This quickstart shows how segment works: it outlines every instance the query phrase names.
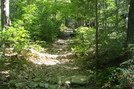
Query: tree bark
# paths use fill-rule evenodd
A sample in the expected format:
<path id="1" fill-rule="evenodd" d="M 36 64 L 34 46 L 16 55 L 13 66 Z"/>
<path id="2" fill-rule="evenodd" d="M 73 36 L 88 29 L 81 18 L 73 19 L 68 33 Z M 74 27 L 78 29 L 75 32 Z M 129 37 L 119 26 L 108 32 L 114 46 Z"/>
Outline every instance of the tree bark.
<path id="1" fill-rule="evenodd" d="M 9 0 L 1 0 L 1 21 L 2 31 L 5 31 L 10 25 L 9 11 Z M 2 59 L 5 55 L 5 41 L 4 34 L 2 38 L 1 37 L 2 41 L 2 53 L 1 57 Z"/>
<path id="2" fill-rule="evenodd" d="M 10 26 L 9 11 L 9 0 L 1 0 L 1 21 L 2 31 L 3 31 L 7 28 L 9 27 L 7 26 Z"/>
<path id="3" fill-rule="evenodd" d="M 96 43 L 96 53 L 95 51 L 96 55 L 96 66 L 98 66 L 98 32 L 99 28 L 98 23 L 98 0 L 96 0 L 96 8 L 95 12 L 96 16 L 96 23 L 95 21 L 96 25 L 96 33 L 95 37 Z"/>
<path id="4" fill-rule="evenodd" d="M 133 51 L 134 47 L 134 8 L 133 10 L 134 4 L 134 0 L 131 0 L 130 5 L 128 17 L 128 25 L 127 36 L 127 40 L 128 50 L 126 54 L 127 56 L 126 55 L 127 61 L 129 59 L 133 59 L 134 57 L 134 49 Z"/>
<path id="5" fill-rule="evenodd" d="M 134 7 L 133 9 L 134 5 L 134 0 L 131 0 L 130 5 L 128 17 L 128 24 L 127 37 L 127 44 L 134 44 Z"/>

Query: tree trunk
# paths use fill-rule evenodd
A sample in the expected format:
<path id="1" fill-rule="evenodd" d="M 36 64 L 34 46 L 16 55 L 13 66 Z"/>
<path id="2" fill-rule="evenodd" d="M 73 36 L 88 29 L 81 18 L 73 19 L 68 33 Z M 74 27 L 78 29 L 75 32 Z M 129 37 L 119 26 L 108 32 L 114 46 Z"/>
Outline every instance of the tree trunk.
<path id="1" fill-rule="evenodd" d="M 2 31 L 3 31 L 7 28 L 9 27 L 7 26 L 10 26 L 9 11 L 9 0 L 1 0 L 1 21 Z"/>
<path id="2" fill-rule="evenodd" d="M 56 12 L 54 11 L 52 11 L 52 20 L 55 21 L 56 21 Z M 53 3 L 53 6 L 54 8 L 57 1 L 55 0 L 51 0 L 55 3 Z"/>
<path id="3" fill-rule="evenodd" d="M 96 11 L 95 9 L 96 13 L 95 11 L 96 17 L 96 34 L 95 38 L 96 42 L 96 53 L 95 51 L 96 55 L 96 66 L 99 66 L 98 59 L 98 28 L 99 30 L 98 21 L 98 0 L 96 0 Z"/>
<path id="4" fill-rule="evenodd" d="M 9 12 L 9 0 L 1 0 L 1 21 L 2 31 L 5 31 L 10 25 Z M 5 44 L 4 40 L 5 40 L 4 36 L 0 39 L 2 39 L 2 56 L 1 56 L 2 58 L 5 54 Z"/>
<path id="5" fill-rule="evenodd" d="M 117 12 L 116 14 L 116 18 L 115 27 L 117 27 L 118 29 L 119 23 L 119 15 L 118 17 L 119 13 L 118 10 L 119 12 L 119 4 L 118 0 L 115 0 L 115 4 Z"/>
<path id="6" fill-rule="evenodd" d="M 134 7 L 133 9 L 134 5 L 134 0 L 131 0 L 130 5 L 128 17 L 129 19 L 128 20 L 128 24 L 127 37 L 127 44 L 134 44 Z"/>
<path id="7" fill-rule="evenodd" d="M 134 8 L 133 10 L 134 4 L 134 0 L 131 0 L 130 5 L 128 17 L 128 25 L 127 36 L 127 40 L 128 50 L 126 56 L 127 54 L 127 59 L 133 59 L 134 57 L 134 50 L 131 49 L 134 49 Z"/>

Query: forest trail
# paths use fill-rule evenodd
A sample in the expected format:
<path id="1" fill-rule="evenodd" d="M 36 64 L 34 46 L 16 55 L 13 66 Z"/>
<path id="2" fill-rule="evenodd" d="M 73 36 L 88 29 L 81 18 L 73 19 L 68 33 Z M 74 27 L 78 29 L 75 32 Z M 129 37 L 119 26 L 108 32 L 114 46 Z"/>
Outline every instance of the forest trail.
<path id="1" fill-rule="evenodd" d="M 57 39 L 53 44 L 48 46 L 49 47 L 44 48 L 45 52 L 39 52 L 33 49 L 28 49 L 29 52 L 30 50 L 30 58 L 29 56 L 26 60 L 31 61 L 29 62 L 23 63 L 23 61 L 18 61 L 18 63 L 12 64 L 11 63 L 11 68 L 13 69 L 8 69 L 11 71 L 5 70 L 1 71 L 0 74 L 2 74 L 1 78 L 3 79 L 1 80 L 0 81 L 0 89 L 1 89 L 1 86 L 4 86 L 9 85 L 7 86 L 13 85 L 17 87 L 17 89 L 43 89 L 41 88 L 50 89 L 87 89 L 89 81 L 89 74 L 92 72 L 89 70 L 85 70 L 81 69 L 77 64 L 76 66 L 75 60 L 76 60 L 74 55 L 71 50 L 70 46 L 70 42 L 71 44 L 73 42 L 71 37 L 68 37 L 71 35 L 67 34 L 69 35 L 65 35 L 66 39 Z M 71 31 L 67 31 L 65 32 L 69 32 Z M 9 89 L 13 89 L 15 88 L 11 88 Z M 10 66 L 10 63 L 9 65 L 6 66 Z M 75 87 L 75 88 L 73 87 L 74 85 Z"/>
<path id="2" fill-rule="evenodd" d="M 47 48 L 45 53 L 40 53 L 36 51 L 31 49 L 32 54 L 35 55 L 29 59 L 32 63 L 33 61 L 33 65 L 30 66 L 30 68 L 35 68 L 31 70 L 36 72 L 33 72 L 36 76 L 44 77 L 46 82 L 52 87 L 52 86 L 54 87 L 49 89 L 72 89 L 70 88 L 70 83 L 73 82 L 79 87 L 73 89 L 88 89 L 80 85 L 86 85 L 89 80 L 90 79 L 86 76 L 89 74 L 89 71 L 82 70 L 76 65 L 75 60 L 74 54 L 73 54 L 69 45 L 71 41 L 72 41 L 70 37 L 66 37 L 69 39 L 57 39 L 52 45 Z M 55 87 L 59 86 L 58 87 L 60 88 L 53 88 Z M 37 74 L 36 70 L 37 71 L 39 72 Z M 82 77 L 82 82 L 81 80 Z M 43 69 L 45 70 L 42 70 Z M 66 86 L 63 86 L 64 85 Z"/>
<path id="3" fill-rule="evenodd" d="M 41 66 L 41 64 L 50 65 L 61 64 L 66 62 L 73 61 L 74 59 L 74 54 L 73 54 L 69 45 L 70 44 L 72 40 L 70 36 L 70 34 L 74 33 L 73 32 L 72 29 L 66 29 L 68 30 L 64 31 L 64 35 L 66 39 L 58 39 L 51 45 L 44 49 L 47 51 L 44 53 L 40 53 L 32 49 L 30 49 L 30 50 L 33 55 L 34 56 L 29 59 L 30 60 L 34 63 L 36 64 L 40 64 Z M 35 53 L 35 57 L 34 55 Z"/>

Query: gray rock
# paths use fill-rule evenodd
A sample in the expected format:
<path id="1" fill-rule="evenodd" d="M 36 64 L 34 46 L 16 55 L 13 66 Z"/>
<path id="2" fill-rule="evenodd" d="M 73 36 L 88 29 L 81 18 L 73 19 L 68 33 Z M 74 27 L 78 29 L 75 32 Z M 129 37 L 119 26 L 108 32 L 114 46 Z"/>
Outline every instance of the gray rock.
<path id="1" fill-rule="evenodd" d="M 46 89 L 49 87 L 49 84 L 46 83 L 45 86 Z"/>
<path id="2" fill-rule="evenodd" d="M 63 84 L 76 85 L 85 85 L 89 83 L 90 77 L 88 76 L 76 75 L 78 76 L 73 76 L 66 78 L 63 80 Z"/>

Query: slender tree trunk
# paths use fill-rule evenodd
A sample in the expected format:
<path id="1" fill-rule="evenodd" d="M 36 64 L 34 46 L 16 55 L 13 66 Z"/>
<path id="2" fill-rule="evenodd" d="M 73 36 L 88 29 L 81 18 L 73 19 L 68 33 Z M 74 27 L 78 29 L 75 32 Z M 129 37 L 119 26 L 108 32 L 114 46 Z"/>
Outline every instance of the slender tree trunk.
<path id="1" fill-rule="evenodd" d="M 98 29 L 99 31 L 98 18 L 98 0 L 96 0 L 95 8 L 96 20 L 96 34 L 95 38 L 96 44 L 95 43 L 96 48 L 95 53 L 96 54 L 95 58 L 96 64 L 96 69 L 95 67 L 96 71 L 95 76 L 96 74 L 95 80 L 97 84 L 98 79 L 97 78 L 99 65 L 98 58 L 98 52 L 99 54 L 98 49 L 98 34 L 99 36 L 98 31 L 99 33 Z M 95 88 L 96 89 L 98 89 L 98 83 Z"/>
<path id="2" fill-rule="evenodd" d="M 9 0 L 1 0 L 1 19 L 2 31 L 3 31 L 7 28 L 9 27 L 7 26 L 10 26 L 9 11 Z"/>
<path id="3" fill-rule="evenodd" d="M 9 0 L 1 0 L 1 21 L 2 31 L 5 31 L 10 25 L 9 12 Z M 2 41 L 2 50 L 3 54 L 2 52 L 2 58 L 5 54 L 5 40 L 4 42 L 5 39 L 3 34 Z"/>
<path id="4" fill-rule="evenodd" d="M 119 26 L 118 22 L 119 23 L 118 17 L 119 19 L 118 13 L 119 15 L 118 10 L 119 12 L 119 8 L 118 4 L 119 6 L 118 0 L 115 0 L 115 4 L 117 12 L 116 15 L 116 20 L 115 27 L 118 27 Z"/>
<path id="5" fill-rule="evenodd" d="M 96 17 L 96 34 L 95 38 L 96 42 L 96 66 L 98 66 L 98 0 L 96 0 L 96 13 L 95 11 Z"/>
<path id="6" fill-rule="evenodd" d="M 129 19 L 128 20 L 128 24 L 127 37 L 127 43 L 130 44 L 134 44 L 134 7 L 133 9 L 134 5 L 134 0 L 131 0 L 130 5 L 128 17 Z"/>
<path id="7" fill-rule="evenodd" d="M 55 22 L 56 18 L 56 12 L 52 11 L 53 12 L 52 15 L 52 20 L 54 20 Z M 53 6 L 54 8 L 57 1 L 55 0 L 51 0 L 55 3 L 53 3 Z"/>
<path id="8" fill-rule="evenodd" d="M 134 48 L 134 8 L 133 10 L 134 4 L 134 0 L 131 0 L 130 5 L 128 17 L 128 24 L 127 37 L 127 41 L 128 49 L 129 49 L 127 53 L 127 59 L 133 59 L 134 57 L 134 50 L 130 50 Z"/>

